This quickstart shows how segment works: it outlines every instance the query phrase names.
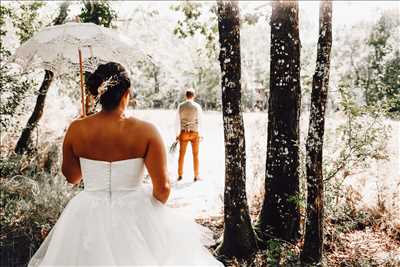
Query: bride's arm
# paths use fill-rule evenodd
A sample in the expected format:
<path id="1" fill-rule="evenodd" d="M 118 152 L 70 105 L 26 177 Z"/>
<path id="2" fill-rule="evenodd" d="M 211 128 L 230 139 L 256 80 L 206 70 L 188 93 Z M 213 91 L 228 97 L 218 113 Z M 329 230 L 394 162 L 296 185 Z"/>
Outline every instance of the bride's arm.
<path id="1" fill-rule="evenodd" d="M 74 129 L 72 129 L 76 126 L 74 121 L 69 127 L 64 138 L 63 147 L 62 173 L 66 178 L 69 183 L 73 184 L 77 184 L 80 182 L 81 178 L 81 171 L 79 162 L 79 158 L 74 154 L 72 146 L 73 134 Z"/>
<path id="2" fill-rule="evenodd" d="M 167 169 L 167 163 L 165 147 L 162 139 L 156 128 L 152 125 L 150 125 L 148 132 L 149 139 L 145 156 L 145 164 L 152 181 L 153 187 L 153 196 L 162 203 L 166 203 L 168 199 L 170 192 L 170 186 Z"/>

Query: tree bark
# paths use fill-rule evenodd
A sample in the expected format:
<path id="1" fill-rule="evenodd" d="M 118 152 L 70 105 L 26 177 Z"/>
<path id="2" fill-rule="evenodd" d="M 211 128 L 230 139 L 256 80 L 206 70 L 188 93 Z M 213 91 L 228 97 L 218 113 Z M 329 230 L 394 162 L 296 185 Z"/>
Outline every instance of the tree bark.
<path id="1" fill-rule="evenodd" d="M 239 8 L 237 2 L 231 1 L 218 1 L 218 22 L 220 49 L 219 58 L 222 76 L 221 84 L 222 90 L 222 104 L 224 131 L 225 153 L 225 179 L 224 202 L 224 229 L 223 240 L 217 249 L 217 254 L 229 257 L 236 257 L 240 259 L 248 259 L 254 254 L 257 248 L 255 234 L 251 222 L 246 194 L 246 165 L 245 140 L 243 119 L 241 109 L 241 70 L 240 35 Z"/>
<path id="2" fill-rule="evenodd" d="M 33 113 L 31 115 L 29 119 L 25 128 L 24 128 L 15 148 L 15 153 L 21 154 L 28 150 L 29 146 L 31 142 L 31 136 L 32 132 L 37 125 L 39 121 L 43 114 L 43 112 L 46 96 L 54 76 L 53 72 L 49 71 L 50 70 L 45 70 L 45 74 L 44 79 L 40 87 Z"/>
<path id="3" fill-rule="evenodd" d="M 323 172 L 322 168 L 323 150 L 323 144 L 325 121 L 325 112 L 329 82 L 330 62 L 330 57 L 332 42 L 332 1 L 320 1 L 319 36 L 317 54 L 316 69 L 313 77 L 308 135 L 306 143 L 306 162 L 307 184 L 307 214 L 304 244 L 303 250 L 301 254 L 301 259 L 303 263 L 316 263 L 321 262 L 323 251 L 323 222 L 324 218 L 323 183 Z"/>
<path id="4" fill-rule="evenodd" d="M 299 224 L 300 220 L 299 205 L 299 122 L 301 94 L 300 83 L 300 46 L 298 16 L 298 1 L 272 1 L 271 28 L 270 91 L 268 109 L 268 129 L 265 186 L 265 195 L 261 211 L 258 220 L 256 229 L 260 238 L 264 240 L 273 237 L 291 241 L 296 240 L 299 235 Z"/>
<path id="5" fill-rule="evenodd" d="M 154 72 L 153 70 L 154 76 L 154 88 L 155 90 L 154 89 L 155 94 L 159 93 L 160 89 L 160 85 L 159 78 L 160 68 L 156 65 L 153 62 L 153 68 Z"/>

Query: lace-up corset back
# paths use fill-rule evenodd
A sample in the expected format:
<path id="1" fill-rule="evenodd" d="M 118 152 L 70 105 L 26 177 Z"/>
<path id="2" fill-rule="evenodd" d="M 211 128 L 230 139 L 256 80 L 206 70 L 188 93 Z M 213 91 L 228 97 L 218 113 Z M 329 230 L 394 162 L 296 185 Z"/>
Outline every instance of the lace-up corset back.
<path id="1" fill-rule="evenodd" d="M 115 191 L 132 190 L 140 186 L 142 182 L 144 170 L 144 160 L 141 158 L 124 160 L 111 162 L 87 159 L 85 158 L 80 158 L 81 168 L 85 191 Z"/>

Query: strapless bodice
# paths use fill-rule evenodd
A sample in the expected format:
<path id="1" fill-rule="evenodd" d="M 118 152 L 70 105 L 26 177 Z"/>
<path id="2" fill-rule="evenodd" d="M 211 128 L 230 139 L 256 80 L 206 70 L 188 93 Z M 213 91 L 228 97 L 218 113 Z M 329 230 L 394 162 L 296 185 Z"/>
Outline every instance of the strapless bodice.
<path id="1" fill-rule="evenodd" d="M 113 191 L 134 190 L 142 184 L 144 169 L 144 162 L 143 158 L 139 158 L 123 160 L 111 162 L 87 159 L 85 158 L 80 158 L 81 168 L 85 191 Z"/>

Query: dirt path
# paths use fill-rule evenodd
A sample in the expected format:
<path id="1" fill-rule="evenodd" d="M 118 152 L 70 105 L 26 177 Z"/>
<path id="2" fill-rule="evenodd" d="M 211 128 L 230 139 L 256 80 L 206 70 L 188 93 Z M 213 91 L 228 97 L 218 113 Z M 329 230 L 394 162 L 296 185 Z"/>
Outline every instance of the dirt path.
<path id="1" fill-rule="evenodd" d="M 224 175 L 224 146 L 223 135 L 222 114 L 218 112 L 205 112 L 204 116 L 203 135 L 204 138 L 200 145 L 200 175 L 203 180 L 195 183 L 193 181 L 194 176 L 193 171 L 192 152 L 189 144 L 186 154 L 184 168 L 184 178 L 181 182 L 176 182 L 177 177 L 178 157 L 179 145 L 174 154 L 168 153 L 168 164 L 170 176 L 172 183 L 172 193 L 170 205 L 181 209 L 186 213 L 190 213 L 193 217 L 197 218 L 217 215 L 221 213 L 223 205 Z M 258 164 L 260 160 L 264 166 L 264 159 L 254 159 L 255 155 L 260 152 L 253 149 L 258 141 L 265 136 L 266 126 L 265 121 L 266 115 L 262 113 L 246 113 L 244 117 L 246 129 L 247 157 L 248 195 L 252 196 L 251 191 L 260 188 L 259 182 L 254 179 L 253 170 Z M 168 148 L 175 139 L 175 120 L 176 116 L 175 111 L 167 110 L 136 110 L 132 113 L 138 117 L 152 122 L 157 126 Z"/>

